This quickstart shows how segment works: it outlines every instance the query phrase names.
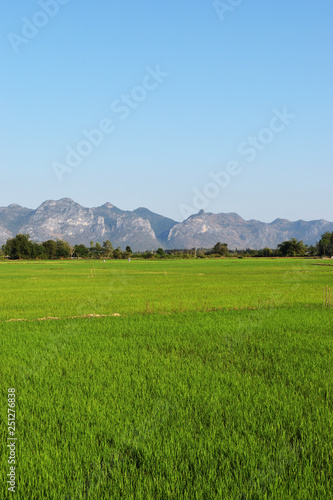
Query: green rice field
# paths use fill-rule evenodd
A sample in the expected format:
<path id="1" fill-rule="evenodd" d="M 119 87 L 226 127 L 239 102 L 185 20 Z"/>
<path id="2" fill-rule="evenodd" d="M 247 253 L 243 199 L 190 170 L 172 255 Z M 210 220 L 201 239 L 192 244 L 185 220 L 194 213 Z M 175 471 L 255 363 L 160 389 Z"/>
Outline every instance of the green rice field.
<path id="1" fill-rule="evenodd" d="M 1 434 L 1 498 L 70 500 L 91 499 L 161 500 L 168 499 L 204 500 L 209 499 L 333 499 L 333 308 L 330 302 L 324 307 L 323 287 L 333 288 L 333 263 L 328 260 L 294 259 L 231 259 L 99 261 L 0 262 Z M 13 415 L 15 415 L 15 447 L 9 448 L 8 414 Z M 10 456 L 15 462 L 15 492 L 8 491 L 10 476 Z M 8 394 L 14 394 L 14 401 L 8 413 Z"/>

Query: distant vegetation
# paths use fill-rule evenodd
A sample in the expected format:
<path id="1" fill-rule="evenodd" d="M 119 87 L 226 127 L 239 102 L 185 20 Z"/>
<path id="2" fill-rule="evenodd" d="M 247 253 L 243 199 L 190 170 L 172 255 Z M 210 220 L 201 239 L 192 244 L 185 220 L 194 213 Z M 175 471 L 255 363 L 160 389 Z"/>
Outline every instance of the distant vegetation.
<path id="1" fill-rule="evenodd" d="M 73 258 L 96 259 L 118 259 L 139 258 L 152 259 L 189 258 L 240 257 L 298 257 L 333 256 L 333 233 L 326 232 L 321 237 L 320 241 L 315 245 L 308 246 L 295 238 L 282 242 L 275 250 L 268 247 L 258 250 L 248 248 L 244 250 L 229 250 L 227 243 L 216 243 L 212 249 L 199 248 L 165 250 L 161 248 L 150 251 L 133 253 L 129 245 L 124 251 L 119 247 L 114 249 L 110 240 L 104 241 L 102 245 L 100 243 L 91 241 L 89 248 L 82 244 L 72 246 L 64 240 L 50 240 L 40 243 L 32 242 L 28 234 L 19 234 L 7 241 L 0 252 L 2 259 L 6 257 L 14 260 L 21 259 L 52 260 Z"/>

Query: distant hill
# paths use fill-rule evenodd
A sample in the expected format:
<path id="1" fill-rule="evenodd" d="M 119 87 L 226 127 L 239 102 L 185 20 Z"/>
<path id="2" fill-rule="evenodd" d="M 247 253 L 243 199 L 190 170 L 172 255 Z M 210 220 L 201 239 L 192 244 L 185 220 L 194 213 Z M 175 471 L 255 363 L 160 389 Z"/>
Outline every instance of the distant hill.
<path id="1" fill-rule="evenodd" d="M 141 207 L 132 212 L 145 219 L 148 219 L 150 223 L 152 228 L 154 231 L 157 238 L 162 240 L 166 240 L 170 230 L 176 223 L 174 220 L 162 216 L 154 213 L 147 209 L 142 207 Z"/>
<path id="2" fill-rule="evenodd" d="M 333 223 L 323 220 L 305 221 L 301 220 L 294 222 L 278 218 L 270 224 L 254 220 L 246 221 L 236 213 L 218 214 L 200 212 L 179 223 L 171 219 L 152 212 L 146 208 L 141 207 L 133 211 L 124 211 L 109 203 L 93 208 L 86 208 L 66 197 L 56 201 L 52 200 L 45 201 L 35 210 L 22 207 L 15 204 L 0 208 L 0 244 L 19 233 L 28 233 L 33 240 L 41 242 L 50 239 L 63 239 L 72 244 L 81 243 L 88 245 L 92 241 L 101 243 L 109 238 L 115 248 L 119 246 L 123 249 L 128 245 L 134 250 L 144 250 L 162 248 L 211 248 L 216 242 L 227 243 L 230 249 L 242 249 L 249 248 L 258 249 L 266 247 L 275 248 L 279 243 L 294 237 L 309 245 L 316 243 L 325 231 L 333 232 Z"/>
<path id="3" fill-rule="evenodd" d="M 333 232 L 333 222 L 329 222 L 324 220 L 317 220 L 308 222 L 301 220 L 293 222 L 287 220 L 277 219 L 271 223 L 266 223 L 255 220 L 246 221 L 237 214 L 233 213 L 225 214 L 212 214 L 201 211 L 197 214 L 191 216 L 186 220 L 173 226 L 170 231 L 168 237 L 168 246 L 175 248 L 212 247 L 218 240 L 222 243 L 228 243 L 229 248 L 247 249 L 246 248 L 258 249 L 266 247 L 275 248 L 280 243 L 294 237 L 309 245 L 314 244 L 318 241 L 323 233 L 327 231 Z"/>

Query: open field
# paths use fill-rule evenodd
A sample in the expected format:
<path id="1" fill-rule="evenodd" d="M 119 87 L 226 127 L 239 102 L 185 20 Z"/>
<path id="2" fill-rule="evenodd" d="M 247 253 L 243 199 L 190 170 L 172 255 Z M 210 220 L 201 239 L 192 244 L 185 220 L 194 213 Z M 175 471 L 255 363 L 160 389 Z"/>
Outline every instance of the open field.
<path id="1" fill-rule="evenodd" d="M 296 306 L 321 306 L 323 299 L 323 286 L 333 284 L 333 266 L 330 261 L 295 259 L 221 259 L 214 260 L 130 261 L 94 261 L 0 262 L 0 320 L 15 319 L 35 319 L 48 316 L 64 318 L 70 316 L 93 314 L 122 314 L 164 312 L 209 311 L 216 309 Z"/>
<path id="2" fill-rule="evenodd" d="M 216 499 L 333 499 L 333 308 L 323 308 L 323 287 L 333 285 L 333 266 L 327 261 L 292 259 L 224 259 L 187 261 L 140 261 L 10 262 L 0 263 L 0 329 L 2 422 L 1 431 L 1 477 L 9 473 L 7 439 L 7 390 L 12 386 L 16 392 L 16 499 L 23 499 Z M 116 313 L 121 317 L 67 318 L 91 314 L 111 315 Z M 12 498 L 4 483 L 0 498 Z M 36 321 L 49 316 L 61 319 Z M 10 319 L 28 319 L 24 322 L 9 322 Z"/>

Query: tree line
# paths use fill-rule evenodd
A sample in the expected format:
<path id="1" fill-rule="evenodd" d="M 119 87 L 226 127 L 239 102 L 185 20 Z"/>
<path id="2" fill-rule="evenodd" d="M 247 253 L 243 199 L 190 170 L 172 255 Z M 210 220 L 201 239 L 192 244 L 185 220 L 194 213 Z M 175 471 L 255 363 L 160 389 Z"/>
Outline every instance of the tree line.
<path id="1" fill-rule="evenodd" d="M 14 260 L 23 259 L 49 260 L 75 258 L 112 259 L 143 258 L 149 259 L 174 258 L 195 258 L 228 257 L 236 256 L 241 257 L 282 257 L 325 256 L 329 257 L 333 256 L 333 233 L 326 232 L 321 237 L 320 241 L 314 245 L 309 246 L 295 238 L 282 242 L 275 250 L 268 247 L 258 250 L 248 248 L 244 250 L 231 250 L 226 243 L 216 243 L 212 249 L 170 249 L 166 250 L 159 248 L 155 251 L 138 252 L 133 253 L 129 245 L 123 252 L 120 247 L 114 248 L 110 240 L 106 240 L 102 244 L 91 241 L 89 248 L 83 244 L 71 246 L 68 242 L 61 240 L 50 240 L 40 243 L 31 241 L 29 234 L 19 234 L 9 240 L 2 246 L 1 255 Z"/>
<path id="2" fill-rule="evenodd" d="M 128 245 L 123 253 L 119 247 L 114 249 L 109 239 L 102 244 L 91 241 L 89 248 L 82 244 L 71 246 L 68 242 L 61 240 L 50 240 L 40 243 L 31 241 L 29 234 L 17 234 L 14 238 L 8 239 L 6 243 L 2 247 L 2 253 L 11 259 L 28 259 L 49 260 L 75 258 L 124 258 L 129 257 L 132 253 L 131 249 Z"/>
<path id="3" fill-rule="evenodd" d="M 228 250 L 227 245 L 225 244 L 218 243 L 212 248 L 212 253 L 228 256 L 236 253 L 239 256 L 264 257 L 301 257 L 308 256 L 312 257 L 321 256 L 333 257 L 333 232 L 327 232 L 322 235 L 320 240 L 314 245 L 307 246 L 303 241 L 292 238 L 279 244 L 275 250 L 268 247 L 258 250 L 248 248 L 245 250 Z"/>

